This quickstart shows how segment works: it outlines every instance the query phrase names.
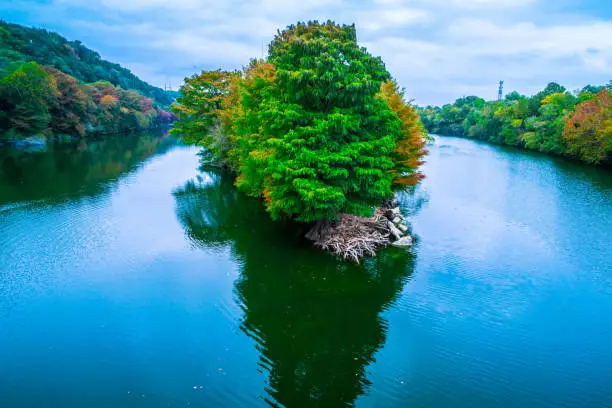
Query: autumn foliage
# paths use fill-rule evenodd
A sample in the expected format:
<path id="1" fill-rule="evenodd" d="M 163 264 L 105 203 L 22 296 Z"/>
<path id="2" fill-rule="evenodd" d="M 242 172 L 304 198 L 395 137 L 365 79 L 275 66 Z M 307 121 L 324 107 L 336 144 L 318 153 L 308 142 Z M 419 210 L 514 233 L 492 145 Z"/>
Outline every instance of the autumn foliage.
<path id="1" fill-rule="evenodd" d="M 187 80 L 173 109 L 179 118 L 175 131 L 189 141 L 198 143 L 207 149 L 209 159 L 216 163 L 222 163 L 236 173 L 236 186 L 247 194 L 264 198 L 268 211 L 274 219 L 288 217 L 305 222 L 336 219 L 342 214 L 371 215 L 373 208 L 392 197 L 395 190 L 416 184 L 422 177 L 418 170 L 425 152 L 426 135 L 415 109 L 408 103 L 379 58 L 375 58 L 357 44 L 355 27 L 326 23 L 310 22 L 291 26 L 277 34 L 269 48 L 269 57 L 264 60 L 254 60 L 240 72 L 204 72 Z"/>
<path id="2" fill-rule="evenodd" d="M 392 81 L 387 81 L 382 86 L 381 91 L 381 95 L 386 101 L 392 111 L 397 115 L 401 122 L 401 131 L 399 136 L 396 141 L 396 147 L 392 155 L 394 163 L 394 167 L 392 171 L 394 187 L 416 185 L 424 176 L 417 170 L 423 163 L 422 159 L 426 152 L 425 148 L 426 144 L 426 140 L 424 136 L 424 128 L 420 120 L 419 114 L 411 105 L 406 103 L 404 97 L 404 91 L 400 89 L 396 83 Z"/>
<path id="3" fill-rule="evenodd" d="M 133 90 L 125 90 L 102 80 L 91 84 L 84 84 L 52 67 L 39 65 L 35 62 L 10 65 L 5 71 L 0 71 L 0 133 L 0 137 L 17 138 L 35 135 L 65 135 L 83 137 L 92 134 L 111 133 L 142 130 L 168 123 L 173 120 L 173 115 L 167 114 L 150 99 Z"/>
<path id="4" fill-rule="evenodd" d="M 576 109 L 567 122 L 563 131 L 563 136 L 570 152 L 578 157 L 582 160 L 589 163 L 598 163 L 606 159 L 608 155 L 612 154 L 612 101 L 608 90 L 602 90 L 592 99 L 579 104 Z"/>

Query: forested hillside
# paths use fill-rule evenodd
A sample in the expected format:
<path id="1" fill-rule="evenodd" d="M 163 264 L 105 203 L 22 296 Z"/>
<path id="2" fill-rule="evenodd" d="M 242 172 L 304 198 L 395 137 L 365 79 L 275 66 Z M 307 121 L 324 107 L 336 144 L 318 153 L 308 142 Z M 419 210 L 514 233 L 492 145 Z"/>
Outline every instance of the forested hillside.
<path id="1" fill-rule="evenodd" d="M 162 89 L 151 85 L 136 77 L 131 71 L 116 64 L 102 59 L 98 53 L 86 47 L 79 41 L 69 41 L 58 34 L 43 29 L 31 28 L 0 21 L 0 71 L 13 63 L 34 61 L 41 65 L 50 66 L 85 83 L 100 81 L 107 81 L 116 86 L 126 89 L 136 90 L 143 95 L 152 99 L 163 107 L 168 107 L 174 100 L 173 96 Z"/>
<path id="2" fill-rule="evenodd" d="M 143 130 L 171 122 L 174 116 L 165 110 L 174 97 L 162 90 L 145 83 L 120 66 L 100 59 L 99 55 L 76 42 L 69 42 L 57 34 L 0 22 L 0 139 L 13 140 L 31 136 L 60 136 L 83 137 L 91 135 Z"/>
<path id="3" fill-rule="evenodd" d="M 597 86 L 589 85 L 578 91 L 570 92 L 557 83 L 550 83 L 544 90 L 530 97 L 514 92 L 510 93 L 501 101 L 490 101 L 474 96 L 460 98 L 455 103 L 437 107 L 420 108 L 422 122 L 429 132 L 445 135 L 462 136 L 559 155 L 576 158 L 588 163 L 610 163 L 612 156 L 612 102 L 610 96 L 610 86 Z"/>

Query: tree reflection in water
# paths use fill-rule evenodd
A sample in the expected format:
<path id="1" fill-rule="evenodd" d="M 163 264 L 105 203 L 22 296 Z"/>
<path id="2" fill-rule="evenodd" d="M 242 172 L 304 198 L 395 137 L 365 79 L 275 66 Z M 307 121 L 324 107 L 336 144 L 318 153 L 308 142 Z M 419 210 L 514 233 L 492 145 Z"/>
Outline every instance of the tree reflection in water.
<path id="1" fill-rule="evenodd" d="M 73 198 L 92 197 L 100 194 L 116 185 L 117 180 L 142 165 L 148 158 L 165 153 L 176 145 L 176 139 L 158 131 L 153 131 L 137 134 L 111 135 L 99 140 L 84 139 L 76 142 L 50 144 L 40 151 L 31 152 L 0 146 L 0 206 L 7 203 L 40 200 L 52 202 Z"/>
<path id="2" fill-rule="evenodd" d="M 301 239 L 305 227 L 288 222 L 271 222 L 260 201 L 237 194 L 230 177 L 204 172 L 199 180 L 190 182 L 175 192 L 178 216 L 190 240 L 203 249 L 216 251 L 229 249 L 242 270 L 234 288 L 237 301 L 244 313 L 241 323 L 242 331 L 254 339 L 261 354 L 260 367 L 269 374 L 265 399 L 272 406 L 298 407 L 315 406 L 352 406 L 358 396 L 366 392 L 370 384 L 366 376 L 366 367 L 374 362 L 375 353 L 383 346 L 388 328 L 385 319 L 381 315 L 396 299 L 414 269 L 415 253 L 392 249 L 384 250 L 375 258 L 366 260 L 360 265 L 347 264 L 313 248 Z"/>

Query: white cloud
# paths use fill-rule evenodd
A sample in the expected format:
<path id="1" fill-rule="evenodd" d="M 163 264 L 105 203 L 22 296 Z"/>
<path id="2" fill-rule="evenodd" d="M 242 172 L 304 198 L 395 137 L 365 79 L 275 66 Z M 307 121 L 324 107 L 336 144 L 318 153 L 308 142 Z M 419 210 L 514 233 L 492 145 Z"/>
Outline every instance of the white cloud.
<path id="1" fill-rule="evenodd" d="M 159 85 L 161 78 L 171 77 L 173 82 L 182 75 L 191 75 L 195 69 L 234 69 L 261 55 L 262 44 L 268 44 L 278 30 L 298 21 L 333 19 L 340 23 L 356 23 L 359 40 L 371 53 L 382 57 L 390 71 L 419 103 L 444 103 L 466 94 L 478 94 L 490 98 L 495 97 L 498 80 L 505 79 L 508 88 L 526 92 L 535 92 L 553 80 L 574 88 L 589 83 L 607 82 L 612 71 L 612 22 L 596 16 L 566 15 L 561 18 L 548 11 L 555 5 L 544 0 L 377 0 L 359 1 L 337 0 L 254 0 L 250 1 L 166 0 L 56 0 L 50 5 L 33 5 L 29 2 L 16 0 L 10 6 L 31 10 L 38 22 L 47 21 L 48 28 L 62 27 L 55 22 L 62 18 L 64 27 L 69 23 L 71 38 L 81 38 L 108 58 L 132 67 L 136 74 Z"/>
<path id="2" fill-rule="evenodd" d="M 593 49 L 612 53 L 612 22 L 603 22 L 599 21 L 570 25 L 560 25 L 545 27 L 538 27 L 530 22 L 526 22 L 508 26 L 501 26 L 489 21 L 477 20 L 460 20 L 449 26 L 449 33 L 453 40 L 458 43 L 463 42 L 473 44 L 474 48 L 474 54 L 501 55 L 509 55 L 517 53 L 533 52 L 546 57 L 560 57 L 586 53 Z"/>
<path id="3" fill-rule="evenodd" d="M 356 18 L 360 23 L 358 28 L 365 30 L 377 31 L 392 28 L 403 27 L 407 27 L 415 25 L 422 25 L 431 22 L 433 18 L 432 14 L 426 10 L 406 8 L 390 8 L 360 13 Z"/>
<path id="4" fill-rule="evenodd" d="M 450 0 L 450 3 L 455 6 L 465 7 L 469 9 L 486 8 L 518 8 L 533 4 L 535 3 L 535 0 Z M 442 1 L 444 0 L 437 0 Z"/>

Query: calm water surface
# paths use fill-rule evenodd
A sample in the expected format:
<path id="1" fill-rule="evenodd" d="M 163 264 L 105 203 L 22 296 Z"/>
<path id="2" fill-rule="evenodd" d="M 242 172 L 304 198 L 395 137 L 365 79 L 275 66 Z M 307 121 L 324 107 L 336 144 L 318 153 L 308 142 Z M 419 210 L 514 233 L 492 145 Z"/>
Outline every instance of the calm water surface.
<path id="1" fill-rule="evenodd" d="M 428 177 L 415 194 L 400 197 L 405 211 L 409 214 L 418 243 L 412 251 L 390 249 L 358 266 L 341 263 L 303 242 L 296 226 L 269 222 L 260 202 L 238 195 L 226 176 L 198 170 L 198 151 L 167 138 L 147 135 L 52 148 L 38 152 L 0 151 L 0 405 L 4 407 L 229 407 L 274 406 L 297 407 L 612 407 L 612 171 L 454 138 L 437 138 L 424 169 Z"/>

